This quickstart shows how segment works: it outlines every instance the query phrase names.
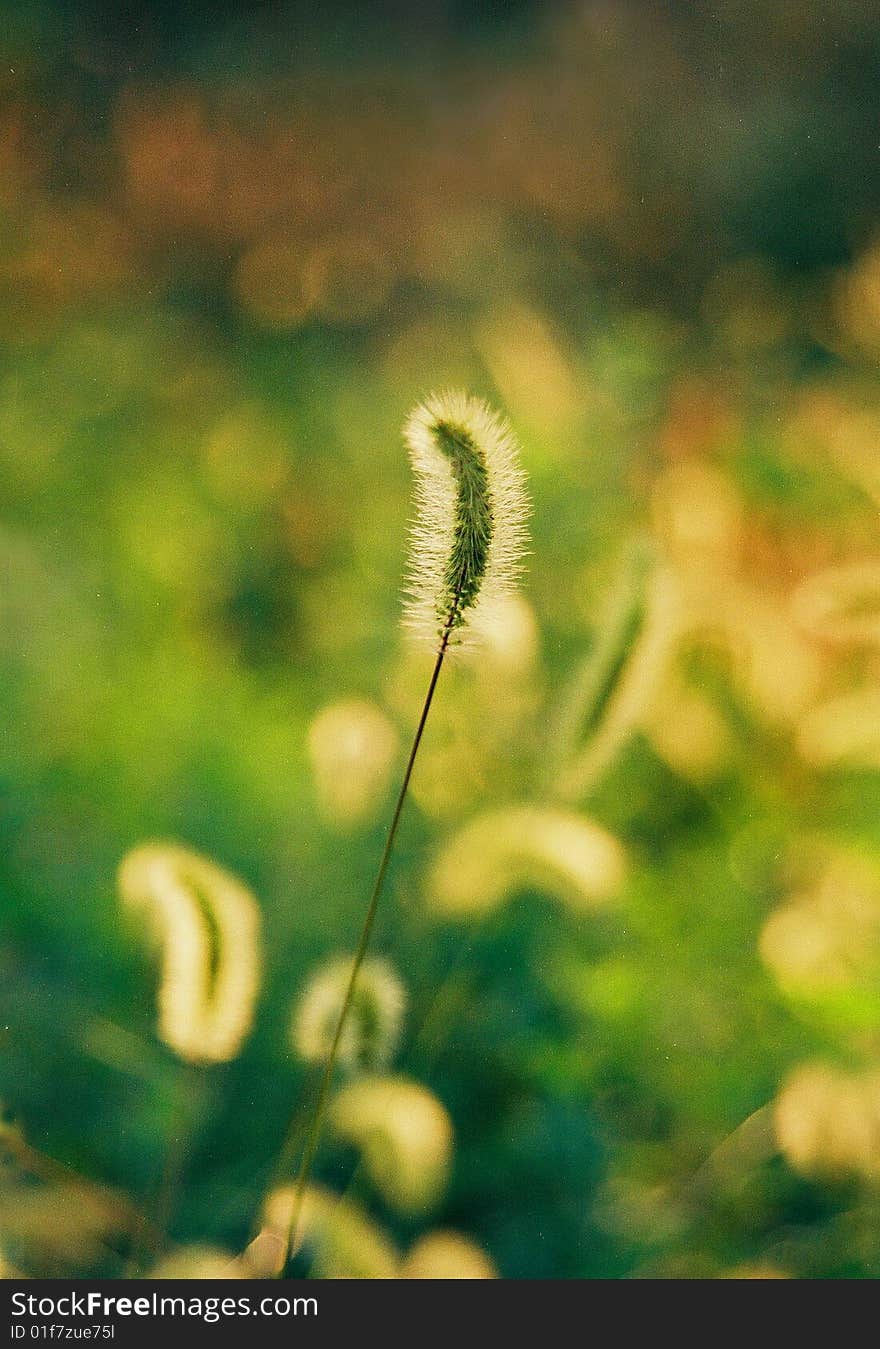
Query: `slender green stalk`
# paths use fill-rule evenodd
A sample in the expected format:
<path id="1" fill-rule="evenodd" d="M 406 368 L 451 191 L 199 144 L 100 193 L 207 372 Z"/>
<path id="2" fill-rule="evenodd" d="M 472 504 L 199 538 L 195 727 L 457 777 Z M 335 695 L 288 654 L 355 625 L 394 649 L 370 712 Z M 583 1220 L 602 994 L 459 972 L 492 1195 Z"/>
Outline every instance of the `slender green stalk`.
<path id="1" fill-rule="evenodd" d="M 459 602 L 457 596 L 445 622 L 435 663 L 407 763 L 361 931 L 344 999 L 320 1082 L 316 1101 L 308 1131 L 296 1183 L 291 1213 L 282 1249 L 278 1255 L 277 1277 L 281 1276 L 288 1257 L 291 1241 L 298 1227 L 305 1191 L 320 1140 L 341 1037 L 352 1003 L 358 975 L 368 948 L 383 887 L 415 762 L 452 632 L 459 613 Z"/>

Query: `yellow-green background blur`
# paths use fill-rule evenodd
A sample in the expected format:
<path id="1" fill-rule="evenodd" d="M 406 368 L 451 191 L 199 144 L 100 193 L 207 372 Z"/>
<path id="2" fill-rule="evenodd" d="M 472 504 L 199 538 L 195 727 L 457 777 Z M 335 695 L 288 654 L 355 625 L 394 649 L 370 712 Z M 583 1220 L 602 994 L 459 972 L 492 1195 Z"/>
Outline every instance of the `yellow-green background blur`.
<path id="1" fill-rule="evenodd" d="M 403 1216 L 359 1173 L 356 1200 L 401 1252 L 430 1229 L 455 1229 L 481 1245 L 503 1277 L 873 1277 L 880 1269 L 880 184 L 876 114 L 880 16 L 871 0 L 476 5 L 80 4 L 4 0 L 0 12 L 0 1087 L 11 1144 L 0 1178 L 0 1250 L 11 1268 L 34 1274 L 122 1274 L 128 1244 L 100 1204 L 150 1210 L 170 1139 L 189 1110 L 187 1153 L 167 1217 L 173 1244 L 242 1249 L 306 1072 L 289 1038 L 291 1011 L 310 973 L 354 944 L 431 661 L 404 644 L 399 612 L 412 484 L 399 430 L 413 402 L 436 387 L 464 385 L 506 410 L 518 435 L 535 505 L 527 577 L 491 648 L 443 673 L 374 941 L 405 981 L 410 1002 L 395 1070 L 427 1086 L 449 1111 L 455 1139 L 450 1181 L 429 1212 Z M 157 957 L 144 920 L 120 904 L 115 873 L 132 846 L 171 838 L 208 856 L 252 887 L 263 913 L 264 963 L 254 1029 L 235 1061 L 208 1071 L 198 1091 L 156 1033 Z M 669 592 L 622 647 L 596 735 L 607 748 L 580 783 L 566 775 L 565 724 L 582 670 L 624 603 L 634 554 L 651 557 Z M 443 905 L 443 862 L 487 813 L 494 846 L 525 817 L 524 859 L 499 857 L 490 893 L 456 914 Z M 585 899 L 578 822 L 596 824 L 621 847 L 623 874 Z M 316 1172 L 332 1191 L 347 1190 L 357 1156 L 328 1136 Z"/>

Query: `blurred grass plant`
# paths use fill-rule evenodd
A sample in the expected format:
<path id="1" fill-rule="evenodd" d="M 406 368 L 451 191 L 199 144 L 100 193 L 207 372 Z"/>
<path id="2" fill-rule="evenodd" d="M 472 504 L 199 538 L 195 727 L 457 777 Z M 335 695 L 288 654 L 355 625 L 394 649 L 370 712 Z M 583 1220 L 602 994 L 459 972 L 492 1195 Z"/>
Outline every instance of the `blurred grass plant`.
<path id="1" fill-rule="evenodd" d="M 404 985 L 388 961 L 376 957 L 364 959 L 358 974 L 348 1016 L 337 1047 L 338 1064 L 350 1073 L 382 1070 L 392 1061 L 400 1040 L 407 997 Z M 341 958 L 330 961 L 316 971 L 303 991 L 296 1007 L 291 1028 L 291 1040 L 299 1055 L 307 1062 L 323 1062 L 329 1053 L 352 973 L 352 959 Z"/>
<path id="2" fill-rule="evenodd" d="M 237 1056 L 252 1024 L 261 978 L 260 912 L 255 898 L 242 883 L 207 858 L 173 843 L 148 843 L 133 849 L 120 864 L 118 882 L 121 898 L 129 907 L 145 911 L 155 930 L 161 955 L 158 1035 L 186 1065 L 178 1086 L 177 1118 L 173 1119 L 150 1224 L 143 1214 L 129 1254 L 129 1268 L 138 1269 L 145 1255 L 161 1242 L 172 1215 L 174 1200 L 194 1134 L 203 1120 L 207 1067 L 227 1062 Z"/>

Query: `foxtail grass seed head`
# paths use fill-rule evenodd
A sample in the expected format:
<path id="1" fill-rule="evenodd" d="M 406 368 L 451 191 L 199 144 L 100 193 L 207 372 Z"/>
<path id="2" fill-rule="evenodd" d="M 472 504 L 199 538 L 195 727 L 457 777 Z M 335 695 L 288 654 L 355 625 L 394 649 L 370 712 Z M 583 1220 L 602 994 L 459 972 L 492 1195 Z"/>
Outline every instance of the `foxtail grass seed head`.
<path id="1" fill-rule="evenodd" d="M 609 832 L 588 818 L 563 810 L 522 805 L 501 808 L 477 817 L 450 838 L 437 857 L 428 878 L 427 893 L 434 908 L 448 916 L 465 918 L 492 911 L 518 890 L 533 889 L 556 896 L 576 912 L 590 911 L 611 899 L 622 884 L 627 864 L 622 846 Z"/>
<path id="2" fill-rule="evenodd" d="M 453 1144 L 452 1124 L 444 1106 L 426 1087 L 407 1078 L 394 1076 L 359 1078 L 343 1088 L 334 1099 L 330 1109 L 330 1125 L 336 1136 L 355 1145 L 361 1152 L 365 1170 L 385 1201 L 398 1212 L 410 1215 L 420 1214 L 431 1208 L 444 1191 L 451 1167 Z"/>
<path id="3" fill-rule="evenodd" d="M 797 626 L 808 635 L 833 644 L 865 644 L 880 648 L 880 558 L 869 558 L 827 568 L 804 581 L 795 590 L 791 600 L 791 612 Z"/>
<path id="4" fill-rule="evenodd" d="M 562 700 L 556 735 L 555 756 L 560 759 L 581 749 L 598 730 L 608 703 L 613 697 L 630 652 L 644 626 L 650 582 L 656 567 L 656 552 L 648 538 L 638 537 L 630 541 L 620 565 L 616 583 L 606 599 L 605 610 L 598 622 L 592 649 Z"/>
<path id="5" fill-rule="evenodd" d="M 318 712 L 309 726 L 307 744 L 319 807 L 324 818 L 340 829 L 354 828 L 375 815 L 385 796 L 398 752 L 398 736 L 393 724 L 381 708 L 363 699 L 345 699 L 327 705 Z"/>
<path id="6" fill-rule="evenodd" d="M 397 1051 L 402 1031 L 407 998 L 404 985 L 389 962 L 378 956 L 364 960 L 358 973 L 352 1000 L 337 1049 L 337 1061 L 348 1071 L 378 1071 L 388 1066 Z M 347 956 L 330 961 L 315 972 L 309 981 L 295 1010 L 291 1031 L 294 1048 L 307 1062 L 323 1062 L 330 1051 L 354 962 Z"/>
<path id="7" fill-rule="evenodd" d="M 493 1279 L 498 1277 L 497 1270 L 488 1255 L 479 1245 L 457 1232 L 445 1230 L 436 1230 L 420 1238 L 408 1252 L 401 1266 L 400 1277 L 406 1279 Z"/>
<path id="8" fill-rule="evenodd" d="M 195 1063 L 223 1062 L 235 1057 L 251 1027 L 260 978 L 260 914 L 255 898 L 242 883 L 208 859 L 178 845 L 152 842 L 136 848 L 123 859 L 118 880 L 121 897 L 127 905 L 147 911 L 161 946 L 161 973 L 158 997 L 160 1038 L 182 1058 Z"/>
<path id="9" fill-rule="evenodd" d="M 847 1072 L 824 1062 L 810 1061 L 795 1069 L 784 1083 L 774 1103 L 773 1114 L 776 1136 L 780 1151 L 793 1169 L 809 1177 L 822 1177 L 840 1180 L 848 1176 L 859 1176 L 875 1185 L 880 1178 L 880 1073 L 873 1069 L 861 1072 Z"/>
<path id="10" fill-rule="evenodd" d="M 28 1147 L 21 1126 L 4 1104 L 0 1100 L 0 1156 L 2 1160 L 0 1166 L 19 1166 L 28 1153 Z"/>
<path id="11" fill-rule="evenodd" d="M 70 1277 L 75 1273 L 93 1270 L 98 1262 L 106 1258 L 108 1246 L 115 1246 L 131 1229 L 134 1215 L 130 1206 L 118 1192 L 69 1174 L 45 1173 L 39 1178 L 32 1172 L 0 1187 L 0 1230 L 7 1248 L 27 1271 L 29 1277 Z M 37 1169 L 45 1171 L 38 1160 Z"/>
<path id="12" fill-rule="evenodd" d="M 765 921 L 758 945 L 762 960 L 774 974 L 785 992 L 802 999 L 830 1000 L 832 1006 L 838 997 L 845 1000 L 848 1025 L 857 1014 L 852 993 L 861 988 L 870 999 L 880 958 L 880 867 L 865 858 L 841 849 L 831 855 L 820 874 L 807 886 L 773 910 Z M 874 1020 L 873 1002 L 866 1004 L 867 1018 Z"/>
<path id="13" fill-rule="evenodd" d="M 313 1257 L 315 1272 L 324 1278 L 390 1279 L 396 1276 L 400 1261 L 399 1253 L 384 1232 L 354 1201 L 337 1195 L 317 1184 L 307 1185 L 300 1202 L 295 1183 L 272 1189 L 264 1205 L 261 1230 L 248 1249 L 247 1257 L 259 1277 L 267 1277 L 278 1272 L 279 1261 L 285 1258 L 288 1247 L 287 1235 L 294 1215 L 298 1213 L 296 1229 L 291 1235 L 290 1248 L 292 1254 L 304 1249 Z"/>
<path id="14" fill-rule="evenodd" d="M 681 598 L 671 570 L 661 562 L 652 546 L 646 540 L 635 540 L 630 548 L 617 587 L 591 653 L 565 699 L 556 738 L 555 761 L 559 766 L 553 785 L 560 796 L 572 802 L 591 794 L 630 738 L 647 718 L 667 668 L 681 628 Z"/>
<path id="15" fill-rule="evenodd" d="M 220 1248 L 208 1245 L 197 1244 L 176 1249 L 163 1256 L 149 1272 L 149 1278 L 161 1280 L 250 1279 L 255 1277 L 254 1272 L 242 1258 Z"/>
<path id="16" fill-rule="evenodd" d="M 850 766 L 875 770 L 880 768 L 880 690 L 871 682 L 848 690 L 810 707 L 801 718 L 797 728 L 796 742 L 799 753 L 808 764 L 819 769 Z"/>
<path id="17" fill-rule="evenodd" d="M 418 636 L 434 643 L 446 630 L 457 640 L 478 632 L 494 601 L 511 592 L 521 572 L 529 507 L 517 444 L 509 425 L 481 400 L 460 392 L 447 392 L 430 397 L 410 414 L 403 430 L 415 477 L 416 517 L 411 530 L 411 557 L 406 592 L 405 623 Z"/>

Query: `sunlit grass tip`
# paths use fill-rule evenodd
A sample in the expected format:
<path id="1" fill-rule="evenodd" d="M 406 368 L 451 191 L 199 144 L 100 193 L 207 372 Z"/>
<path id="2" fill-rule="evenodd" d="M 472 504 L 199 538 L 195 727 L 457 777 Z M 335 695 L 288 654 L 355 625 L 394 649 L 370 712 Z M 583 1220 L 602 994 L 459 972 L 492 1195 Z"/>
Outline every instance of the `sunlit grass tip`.
<path id="1" fill-rule="evenodd" d="M 142 909 L 150 916 L 161 950 L 161 974 L 158 995 L 159 1037 L 183 1059 L 195 1063 L 225 1062 L 235 1057 L 251 1028 L 261 975 L 259 906 L 250 891 L 236 878 L 206 858 L 179 845 L 159 842 L 140 845 L 127 854 L 119 868 L 118 883 L 121 897 L 129 907 Z"/>
<path id="2" fill-rule="evenodd" d="M 260 1231 L 248 1250 L 248 1257 L 258 1275 L 265 1277 L 278 1274 L 279 1261 L 284 1262 L 289 1244 L 295 1253 L 306 1248 L 311 1258 L 313 1273 L 323 1278 L 390 1279 L 396 1276 L 400 1263 L 399 1253 L 382 1229 L 353 1199 L 338 1196 L 319 1185 L 309 1185 L 299 1197 L 294 1184 L 274 1188 L 266 1198 Z"/>
<path id="3" fill-rule="evenodd" d="M 401 783 L 303 1145 L 287 1236 L 294 1232 L 319 1142 L 348 1017 L 355 1003 L 356 983 L 368 948 L 411 777 L 449 643 L 480 628 L 480 615 L 511 590 L 519 576 L 525 547 L 528 504 L 515 440 L 509 426 L 481 401 L 459 392 L 432 396 L 414 410 L 403 428 L 415 475 L 416 518 L 412 526 L 406 617 L 409 626 L 435 647 L 434 665 Z M 334 1120 L 337 1130 L 345 1131 L 337 1099 Z M 289 1131 L 281 1152 L 284 1160 L 296 1131 Z M 373 1160 L 378 1144 L 371 1142 L 364 1159 Z M 277 1268 L 283 1270 L 285 1252 L 281 1252 Z"/>
<path id="4" fill-rule="evenodd" d="M 407 999 L 406 990 L 392 966 L 379 956 L 365 959 L 358 972 L 351 1004 L 337 1049 L 337 1061 L 349 1071 L 382 1069 L 391 1062 L 399 1045 Z M 291 1031 L 292 1043 L 302 1058 L 311 1062 L 321 1062 L 329 1054 L 352 972 L 353 957 L 341 957 L 330 961 L 316 970 L 308 982 L 295 1010 Z"/>
<path id="5" fill-rule="evenodd" d="M 365 1170 L 387 1204 L 397 1212 L 410 1215 L 420 1214 L 431 1208 L 442 1194 L 448 1181 L 452 1163 L 453 1129 L 449 1114 L 438 1098 L 420 1083 L 404 1076 L 379 1076 L 360 1078 L 344 1087 L 333 1100 L 330 1110 L 330 1124 L 337 1137 L 360 1148 Z"/>
<path id="6" fill-rule="evenodd" d="M 527 540 L 526 524 L 530 509 L 516 438 L 507 422 L 482 400 L 462 392 L 448 391 L 430 396 L 412 411 L 403 430 L 415 477 L 415 518 L 410 531 L 410 566 L 406 585 L 405 624 L 418 637 L 433 642 L 446 631 L 455 634 L 455 641 L 479 633 L 484 616 L 491 613 L 492 602 L 512 591 L 521 573 Z"/>
<path id="7" fill-rule="evenodd" d="M 408 1252 L 400 1268 L 400 1277 L 407 1279 L 493 1279 L 498 1277 L 497 1271 L 491 1259 L 483 1249 L 469 1238 L 457 1232 L 448 1230 L 436 1230 L 421 1237 Z"/>

